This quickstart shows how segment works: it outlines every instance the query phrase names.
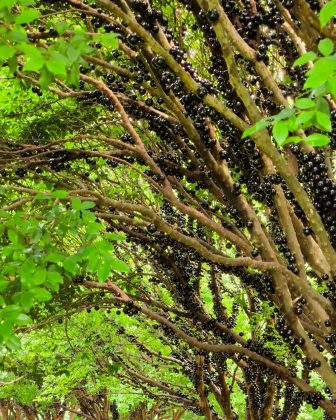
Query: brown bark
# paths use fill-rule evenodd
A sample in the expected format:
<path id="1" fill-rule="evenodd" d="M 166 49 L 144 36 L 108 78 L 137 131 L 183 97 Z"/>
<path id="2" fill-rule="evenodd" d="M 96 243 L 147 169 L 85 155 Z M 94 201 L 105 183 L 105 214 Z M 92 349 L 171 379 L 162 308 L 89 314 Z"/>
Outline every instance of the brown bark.
<path id="1" fill-rule="evenodd" d="M 197 382 L 197 390 L 199 394 L 200 398 L 200 406 L 203 412 L 206 419 L 207 420 L 212 420 L 212 414 L 209 405 L 208 399 L 206 393 L 204 381 L 204 375 L 203 371 L 204 365 L 204 357 L 202 356 L 197 356 L 196 358 L 197 372 L 196 370 Z"/>

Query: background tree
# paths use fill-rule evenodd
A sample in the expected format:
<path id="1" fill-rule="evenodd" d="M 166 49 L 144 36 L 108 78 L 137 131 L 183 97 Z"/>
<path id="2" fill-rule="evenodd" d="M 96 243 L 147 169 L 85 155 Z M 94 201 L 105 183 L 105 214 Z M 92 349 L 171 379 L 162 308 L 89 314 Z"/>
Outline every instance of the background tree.
<path id="1" fill-rule="evenodd" d="M 319 410 L 314 418 L 336 418 L 336 327 L 335 298 L 336 188 L 333 167 L 336 71 L 334 18 L 336 3 L 312 1 L 152 1 L 100 0 L 94 3 L 71 0 L 58 1 L 6 0 L 0 4 L 0 54 L 4 104 L 1 125 L 3 136 L 0 160 L 2 185 L 0 290 L 2 294 L 0 334 L 3 344 L 14 349 L 19 345 L 16 333 L 28 333 L 32 340 L 43 340 L 45 328 L 56 321 L 69 320 L 86 310 L 83 320 L 89 332 L 93 322 L 98 334 L 86 338 L 74 320 L 73 334 L 84 341 L 78 354 L 92 346 L 92 372 L 99 377 L 97 389 L 91 386 L 89 369 L 53 398 L 58 403 L 92 418 L 110 418 L 117 409 L 110 396 L 115 383 L 105 383 L 106 371 L 147 395 L 148 407 L 141 406 L 135 416 L 155 416 L 156 397 L 165 398 L 168 415 L 212 418 L 285 419 L 307 416 L 307 405 Z M 32 416 L 50 408 L 51 401 L 41 405 L 48 382 L 38 374 L 25 385 L 38 388 L 27 408 Z M 17 369 L 20 353 L 13 364 L 4 353 L 4 369 L 18 379 L 27 375 L 25 368 Z M 24 404 L 4 392 L 5 405 L 20 413 Z M 66 332 L 65 357 L 72 365 L 74 348 Z M 57 372 L 60 364 L 52 358 L 50 370 Z M 38 366 L 46 366 L 43 357 L 37 359 Z M 108 360 L 119 369 L 110 372 Z M 114 345 L 128 343 L 116 352 Z M 22 327 L 33 320 L 33 327 Z"/>

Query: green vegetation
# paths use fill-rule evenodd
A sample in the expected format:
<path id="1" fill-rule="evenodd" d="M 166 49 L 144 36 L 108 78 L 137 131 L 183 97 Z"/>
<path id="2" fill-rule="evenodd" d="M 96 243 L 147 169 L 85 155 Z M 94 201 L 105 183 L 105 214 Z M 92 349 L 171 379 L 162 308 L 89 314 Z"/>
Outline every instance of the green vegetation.
<path id="1" fill-rule="evenodd" d="M 335 179 L 336 119 L 336 1 L 300 0 L 95 0 L 0 0 L 0 418 L 6 420 L 144 419 L 327 420 L 336 419 L 336 183 Z"/>

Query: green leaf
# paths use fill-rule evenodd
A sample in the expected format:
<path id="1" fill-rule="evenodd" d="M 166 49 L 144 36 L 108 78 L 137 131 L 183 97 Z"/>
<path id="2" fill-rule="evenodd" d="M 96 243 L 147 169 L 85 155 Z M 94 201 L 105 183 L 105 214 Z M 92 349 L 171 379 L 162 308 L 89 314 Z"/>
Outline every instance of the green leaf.
<path id="1" fill-rule="evenodd" d="M 79 85 L 80 78 L 79 65 L 78 63 L 74 63 L 71 67 L 69 72 L 68 79 L 67 79 L 70 84 L 76 87 L 80 86 Z"/>
<path id="2" fill-rule="evenodd" d="M 307 78 L 305 83 L 304 86 L 305 89 L 312 89 L 317 88 L 321 86 L 326 82 L 327 78 L 327 76 L 323 78 L 316 74 L 312 76 L 310 76 Z"/>
<path id="3" fill-rule="evenodd" d="M 36 0 L 19 0 L 19 1 L 22 6 L 29 6 L 34 5 L 35 1 Z"/>
<path id="4" fill-rule="evenodd" d="M 97 205 L 94 202 L 90 201 L 86 201 L 82 202 L 81 206 L 81 210 L 86 210 L 92 208 L 93 208 Z"/>
<path id="5" fill-rule="evenodd" d="M 108 241 L 105 240 L 101 240 L 95 243 L 95 249 L 103 255 L 109 255 L 110 253 L 113 249 L 113 245 Z"/>
<path id="6" fill-rule="evenodd" d="M 26 61 L 24 66 L 23 69 L 25 71 L 37 71 L 41 69 L 43 67 L 44 63 L 44 59 L 40 50 L 40 49 L 33 45 L 20 44 L 20 50 L 25 53 L 26 57 Z"/>
<path id="7" fill-rule="evenodd" d="M 68 23 L 64 21 L 60 21 L 55 24 L 55 28 L 57 32 L 61 35 L 62 35 L 69 29 L 69 25 Z"/>
<path id="8" fill-rule="evenodd" d="M 51 293 L 47 290 L 47 289 L 39 287 L 35 287 L 30 290 L 36 300 L 40 302 L 42 302 L 49 301 L 52 297 Z"/>
<path id="9" fill-rule="evenodd" d="M 26 325 L 32 323 L 32 319 L 27 315 L 23 313 L 20 313 L 14 321 L 16 325 Z"/>
<path id="10" fill-rule="evenodd" d="M 92 272 L 96 272 L 100 264 L 100 262 L 98 258 L 97 257 L 97 252 L 93 249 L 91 249 L 88 254 L 87 256 L 88 262 L 87 266 L 88 270 Z"/>
<path id="11" fill-rule="evenodd" d="M 9 284 L 9 281 L 5 280 L 1 280 L 0 283 L 0 292 L 2 292 L 6 290 Z"/>
<path id="12" fill-rule="evenodd" d="M 101 263 L 98 268 L 97 273 L 98 280 L 101 282 L 104 282 L 108 277 L 111 271 L 110 265 L 108 264 Z"/>
<path id="13" fill-rule="evenodd" d="M 290 118 L 286 119 L 285 121 L 287 125 L 288 130 L 291 131 L 295 130 L 295 125 L 296 117 L 294 113 Z"/>
<path id="14" fill-rule="evenodd" d="M 81 55 L 81 51 L 71 45 L 70 45 L 67 50 L 67 56 L 68 58 L 70 63 L 74 63 L 78 60 Z"/>
<path id="15" fill-rule="evenodd" d="M 123 233 L 122 233 L 108 232 L 110 233 L 106 233 L 105 236 L 109 239 L 115 241 L 120 241 L 125 240 L 125 237 Z"/>
<path id="16" fill-rule="evenodd" d="M 58 292 L 59 290 L 59 285 L 63 283 L 63 279 L 59 272 L 55 271 L 48 271 L 47 278 L 47 280 L 50 286 L 53 291 Z"/>
<path id="17" fill-rule="evenodd" d="M 9 218 L 10 216 L 9 212 L 2 210 L 0 210 L 0 217 L 3 218 Z M 6 191 L 4 190 L 3 190 L 4 193 Z M 2 193 L 2 189 L 1 192 Z"/>
<path id="18" fill-rule="evenodd" d="M 122 272 L 126 272 L 126 273 L 130 271 L 130 269 L 128 265 L 124 262 L 118 259 L 114 258 L 111 260 L 110 267 L 110 268 L 116 271 Z"/>
<path id="19" fill-rule="evenodd" d="M 50 262 L 56 263 L 61 262 L 64 260 L 64 255 L 56 252 L 52 252 L 48 254 L 47 254 L 45 258 L 44 259 L 45 261 Z"/>
<path id="20" fill-rule="evenodd" d="M 64 198 L 68 196 L 68 191 L 64 190 L 56 190 L 51 193 L 51 197 L 54 198 Z"/>
<path id="21" fill-rule="evenodd" d="M 34 298 L 33 294 L 29 291 L 25 291 L 27 292 L 22 292 L 20 295 L 20 303 L 22 307 L 25 311 L 29 311 L 32 307 L 34 303 Z"/>
<path id="22" fill-rule="evenodd" d="M 11 73 L 13 73 L 17 70 L 18 66 L 18 63 L 16 55 L 13 56 L 7 60 L 8 66 L 9 69 Z"/>
<path id="23" fill-rule="evenodd" d="M 1 46 L 0 47 L 0 60 L 6 60 L 11 57 L 16 53 L 16 49 L 13 47 L 9 45 L 3 45 Z"/>
<path id="24" fill-rule="evenodd" d="M 296 143 L 298 143 L 304 140 L 299 136 L 289 136 L 284 143 L 285 144 Z"/>
<path id="25" fill-rule="evenodd" d="M 310 61 L 316 61 L 314 60 L 318 57 L 317 56 L 314 52 L 311 51 L 304 54 L 294 61 L 293 66 L 294 67 L 300 66 L 306 64 Z"/>
<path id="26" fill-rule="evenodd" d="M 9 320 L 5 320 L 1 322 L 0 327 L 0 336 L 4 338 L 4 339 L 8 339 L 9 337 L 13 336 L 12 322 Z"/>
<path id="27" fill-rule="evenodd" d="M 16 1 L 17 0 L 1 0 L 0 5 L 0 10 L 5 9 L 7 9 L 9 12 L 14 5 L 15 5 Z"/>
<path id="28" fill-rule="evenodd" d="M 75 210 L 81 210 L 82 208 L 82 203 L 80 199 L 78 198 L 73 198 L 71 201 L 72 208 Z"/>
<path id="29" fill-rule="evenodd" d="M 293 108 L 285 108 L 278 114 L 272 117 L 273 121 L 280 121 L 289 118 L 295 113 L 295 109 Z"/>
<path id="30" fill-rule="evenodd" d="M 46 194 L 40 193 L 36 195 L 35 194 L 35 198 L 34 196 L 35 200 L 36 200 L 40 201 L 48 199 L 48 196 Z M 43 72 L 43 69 L 42 70 Z"/>
<path id="31" fill-rule="evenodd" d="M 316 99 L 314 100 L 317 100 L 326 95 L 329 93 L 328 88 L 326 83 L 323 83 L 322 85 L 312 90 L 311 93 L 312 97 Z M 328 79 L 332 76 L 331 74 Z"/>
<path id="32" fill-rule="evenodd" d="M 42 89 L 43 88 L 47 88 L 53 80 L 54 78 L 52 74 L 53 73 L 50 73 L 45 65 L 44 65 L 41 70 L 40 75 L 39 83 Z M 44 199 L 47 197 L 43 196 L 43 200 Z"/>
<path id="33" fill-rule="evenodd" d="M 312 108 L 316 106 L 315 102 L 311 99 L 307 98 L 300 98 L 295 101 L 295 106 L 300 109 L 307 109 Z"/>
<path id="34" fill-rule="evenodd" d="M 13 334 L 12 334 L 7 338 L 5 339 L 5 343 L 8 348 L 13 351 L 18 351 L 21 347 L 21 343 L 18 337 Z"/>
<path id="35" fill-rule="evenodd" d="M 77 270 L 77 262 L 78 258 L 75 256 L 70 256 L 63 261 L 63 266 L 67 272 L 68 271 L 71 274 L 76 274 Z"/>
<path id="36" fill-rule="evenodd" d="M 334 0 L 331 1 L 324 5 L 320 12 L 319 17 L 321 27 L 324 27 L 336 14 L 336 1 Z"/>
<path id="37" fill-rule="evenodd" d="M 317 110 L 328 115 L 330 115 L 330 110 L 328 101 L 324 98 L 322 97 L 318 97 L 316 101 Z"/>
<path id="38" fill-rule="evenodd" d="M 315 62 L 314 67 L 307 72 L 308 77 L 303 87 L 307 89 L 311 88 L 313 89 L 322 86 L 332 74 L 336 71 L 336 61 L 333 56 L 329 56 L 331 57 L 327 57 L 321 58 Z"/>
<path id="39" fill-rule="evenodd" d="M 17 244 L 18 242 L 18 236 L 17 232 L 16 232 L 12 230 L 8 230 L 7 235 L 9 239 L 13 244 Z"/>
<path id="40" fill-rule="evenodd" d="M 329 115 L 319 111 L 317 111 L 316 114 L 316 120 L 320 127 L 326 131 L 330 132 L 332 128 L 330 116 Z"/>
<path id="41" fill-rule="evenodd" d="M 40 16 L 40 12 L 38 10 L 32 9 L 29 9 L 22 11 L 20 15 L 15 19 L 16 24 L 21 24 L 30 23 L 32 22 Z"/>
<path id="42" fill-rule="evenodd" d="M 27 36 L 26 32 L 23 28 L 19 26 L 15 26 L 13 30 L 9 32 L 8 32 L 6 36 L 7 40 L 21 43 L 22 42 L 27 42 Z"/>
<path id="43" fill-rule="evenodd" d="M 327 136 L 323 134 L 318 133 L 314 133 L 310 135 L 304 140 L 307 142 L 307 143 L 315 147 L 322 147 L 328 145 L 330 142 L 330 138 Z"/>
<path id="44" fill-rule="evenodd" d="M 305 125 L 306 124 L 315 116 L 315 112 L 313 111 L 304 111 L 300 113 L 299 113 L 295 121 L 295 125 L 294 130 L 298 129 L 301 125 Z"/>
<path id="45" fill-rule="evenodd" d="M 32 260 L 27 259 L 21 266 L 19 270 L 19 274 L 21 283 L 26 287 L 28 287 L 31 285 L 33 276 L 31 275 L 34 271 L 35 267 L 35 265 Z"/>
<path id="46" fill-rule="evenodd" d="M 82 32 L 76 32 L 75 30 L 75 34 L 70 40 L 70 45 L 77 50 L 80 55 L 81 55 L 92 52 L 93 50 L 89 45 L 88 41 L 88 37 Z"/>
<path id="47" fill-rule="evenodd" d="M 37 267 L 35 270 L 33 275 L 32 276 L 32 284 L 35 285 L 40 285 L 44 283 L 46 279 L 47 274 L 47 270 L 43 267 Z"/>
<path id="48" fill-rule="evenodd" d="M 113 33 L 102 33 L 104 34 L 99 34 L 99 41 L 102 45 L 107 46 L 114 49 L 117 48 L 119 44 L 117 35 Z"/>
<path id="49" fill-rule="evenodd" d="M 86 233 L 89 234 L 96 234 L 104 229 L 104 228 L 101 223 L 94 222 L 90 222 L 86 227 Z"/>
<path id="50" fill-rule="evenodd" d="M 272 134 L 277 143 L 281 146 L 288 136 L 288 132 L 289 134 L 287 123 L 284 121 L 277 121 L 273 126 Z"/>
<path id="51" fill-rule="evenodd" d="M 60 54 L 57 54 L 47 61 L 46 62 L 47 69 L 53 74 L 56 76 L 66 76 L 66 61 L 67 63 L 66 57 L 65 57 Z"/>
<path id="52" fill-rule="evenodd" d="M 328 56 L 333 53 L 334 47 L 333 41 L 329 38 L 325 38 L 318 43 L 318 49 L 321 53 L 321 54 L 325 56 Z"/>
<path id="53" fill-rule="evenodd" d="M 6 320 L 11 321 L 15 321 L 17 318 L 21 313 L 21 308 L 17 305 L 9 305 L 4 308 L 0 310 L 0 314 L 3 319 Z"/>
<path id="54" fill-rule="evenodd" d="M 327 81 L 328 87 L 332 96 L 335 98 L 336 98 L 336 73 L 329 77 Z"/>
<path id="55" fill-rule="evenodd" d="M 265 120 L 260 120 L 262 121 L 259 121 L 249 128 L 244 131 L 242 137 L 242 139 L 244 139 L 249 136 L 259 131 L 268 126 L 269 122 Z"/>

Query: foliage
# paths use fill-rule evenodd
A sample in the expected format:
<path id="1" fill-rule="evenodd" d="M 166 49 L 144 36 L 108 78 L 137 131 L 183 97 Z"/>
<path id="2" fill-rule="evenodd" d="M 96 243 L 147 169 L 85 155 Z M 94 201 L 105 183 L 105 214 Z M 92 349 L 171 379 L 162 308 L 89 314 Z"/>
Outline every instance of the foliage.
<path id="1" fill-rule="evenodd" d="M 68 193 L 64 190 L 56 190 L 46 195 L 41 192 L 33 198 L 42 204 L 36 208 L 43 217 L 27 217 L 27 212 L 11 212 L 1 211 L 1 251 L 2 267 L 0 272 L 1 302 L 3 308 L 0 312 L 1 322 L 0 334 L 4 343 L 10 347 L 16 347 L 18 343 L 12 332 L 12 325 L 26 325 L 31 319 L 24 313 L 30 311 L 35 302 L 42 302 L 49 301 L 52 297 L 51 292 L 58 292 L 60 285 L 64 279 L 74 275 L 85 278 L 83 274 L 96 276 L 99 282 L 105 281 L 112 270 L 124 272 L 128 270 L 127 265 L 113 256 L 113 246 L 111 242 L 120 238 L 112 233 L 107 233 L 102 237 L 96 235 L 105 229 L 102 224 L 96 221 L 93 213 L 89 211 L 96 204 L 89 201 L 82 201 L 77 198 L 71 200 L 70 212 L 58 201 L 67 197 Z"/>
<path id="2" fill-rule="evenodd" d="M 259 121 L 244 132 L 242 138 L 248 137 L 270 125 L 272 126 L 272 135 L 277 144 L 281 147 L 287 144 L 303 142 L 315 147 L 322 147 L 330 144 L 330 138 L 325 134 L 320 132 L 332 132 L 332 127 L 330 109 L 328 98 L 336 99 L 336 53 L 334 53 L 334 42 L 329 38 L 325 38 L 320 41 L 317 47 L 321 55 L 320 58 L 312 51 L 306 53 L 293 62 L 293 67 L 301 66 L 312 64 L 305 76 L 304 93 L 296 98 L 291 108 L 286 108 L 276 115 Z M 303 130 L 315 129 L 307 137 L 303 136 Z"/>
<path id="3" fill-rule="evenodd" d="M 56 38 L 55 42 L 46 49 L 28 42 L 29 38 L 34 39 L 34 33 L 26 32 L 23 27 L 34 22 L 41 16 L 41 12 L 35 8 L 37 2 L 33 0 L 21 0 L 17 1 L 7 0 L 0 5 L 0 17 L 7 23 L 2 28 L 0 42 L 0 64 L 7 62 L 12 73 L 19 69 L 26 72 L 40 72 L 39 82 L 40 86 L 46 88 L 56 77 L 66 81 L 78 87 L 79 79 L 79 65 L 84 62 L 81 58 L 83 55 L 91 52 L 92 48 L 88 45 L 90 38 L 84 29 L 82 25 L 75 24 L 71 26 L 64 20 L 55 21 L 55 27 L 50 27 L 46 33 L 47 37 L 51 37 Z M 112 34 L 96 34 L 95 40 L 108 47 L 117 47 L 117 42 L 116 37 Z M 44 26 L 41 32 L 45 33 L 46 29 Z M 13 9 L 18 11 L 13 14 Z M 56 39 L 61 34 L 62 38 Z"/>

